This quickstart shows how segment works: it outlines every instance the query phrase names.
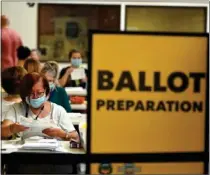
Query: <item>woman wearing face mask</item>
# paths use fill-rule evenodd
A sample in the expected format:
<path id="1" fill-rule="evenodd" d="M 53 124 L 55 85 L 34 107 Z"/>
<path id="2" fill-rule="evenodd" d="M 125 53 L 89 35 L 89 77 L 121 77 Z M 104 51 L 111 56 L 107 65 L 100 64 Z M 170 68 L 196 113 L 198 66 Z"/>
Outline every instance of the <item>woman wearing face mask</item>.
<path id="1" fill-rule="evenodd" d="M 84 79 L 78 80 L 71 80 L 71 74 L 75 68 L 80 68 L 82 63 L 81 53 L 77 50 L 72 50 L 69 54 L 69 59 L 71 62 L 71 66 L 69 66 L 61 70 L 59 80 L 60 85 L 63 87 L 81 87 L 86 88 L 87 78 L 87 70 L 85 70 L 86 77 Z"/>
<path id="2" fill-rule="evenodd" d="M 18 133 L 23 132 L 22 137 L 27 136 L 28 137 L 35 136 L 33 132 L 31 133 L 28 128 L 20 124 L 23 119 L 27 118 L 33 121 L 34 120 L 43 121 L 53 123 L 55 127 L 51 128 L 44 129 L 39 136 L 54 138 L 65 140 L 74 140 L 79 143 L 79 137 L 73 125 L 64 108 L 54 103 L 47 101 L 50 91 L 49 84 L 46 78 L 42 75 L 34 72 L 35 73 L 30 73 L 24 76 L 23 80 L 21 81 L 20 88 L 20 94 L 22 101 L 21 103 L 15 104 L 13 106 L 7 113 L 3 122 L 1 136 L 4 138 L 10 137 L 12 135 Z"/>
<path id="3" fill-rule="evenodd" d="M 58 66 L 57 62 L 51 61 L 49 61 L 45 63 L 41 71 L 42 74 L 45 75 L 45 76 L 49 83 L 50 89 L 50 95 L 48 100 L 61 106 L 67 111 L 65 112 L 71 112 L 71 107 L 69 102 L 69 98 L 64 88 L 58 86 L 57 83 Z"/>

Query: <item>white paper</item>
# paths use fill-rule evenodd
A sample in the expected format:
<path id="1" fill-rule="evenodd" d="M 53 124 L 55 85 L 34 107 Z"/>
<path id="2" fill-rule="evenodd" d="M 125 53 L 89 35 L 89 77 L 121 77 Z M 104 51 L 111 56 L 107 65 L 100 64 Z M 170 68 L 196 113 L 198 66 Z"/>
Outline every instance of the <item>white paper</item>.
<path id="1" fill-rule="evenodd" d="M 27 119 L 21 118 L 20 124 L 24 126 L 28 127 L 30 128 L 23 132 L 22 131 L 22 136 L 24 139 L 35 136 L 41 136 L 43 137 L 48 135 L 42 133 L 43 130 L 49 128 L 57 128 L 58 126 L 52 123 L 40 121 L 39 120 Z"/>
<path id="2" fill-rule="evenodd" d="M 74 69 L 71 74 L 71 80 L 78 80 L 86 78 L 85 77 L 85 72 L 84 68 L 76 68 L 78 69 Z"/>
<path id="3" fill-rule="evenodd" d="M 2 144 L 1 150 L 2 149 L 7 149 L 5 150 L 10 149 L 17 149 L 22 147 L 22 145 L 16 144 Z"/>
<path id="4" fill-rule="evenodd" d="M 83 92 L 85 90 L 81 87 L 66 87 L 65 90 L 69 92 Z"/>
<path id="5" fill-rule="evenodd" d="M 56 139 L 41 139 L 41 140 L 34 142 L 29 142 L 25 141 L 27 142 L 22 146 L 22 149 L 46 149 L 52 150 L 58 148 L 60 144 L 59 143 Z"/>
<path id="6" fill-rule="evenodd" d="M 40 143 L 56 143 L 57 145 L 58 141 L 55 139 L 41 139 L 37 142 Z"/>
<path id="7" fill-rule="evenodd" d="M 41 143 L 37 142 L 39 143 L 25 143 L 22 148 L 23 149 L 42 149 L 40 150 L 44 149 L 48 149 L 51 150 L 55 149 L 59 147 L 59 144 L 57 143 Z"/>
<path id="8" fill-rule="evenodd" d="M 9 153 L 7 154 L 11 153 L 16 152 L 20 149 L 18 148 L 9 148 L 11 149 L 2 150 L 1 152 L 5 154 L 5 153 Z"/>
<path id="9" fill-rule="evenodd" d="M 78 118 L 82 117 L 82 114 L 80 113 L 67 113 L 67 116 L 71 118 Z"/>

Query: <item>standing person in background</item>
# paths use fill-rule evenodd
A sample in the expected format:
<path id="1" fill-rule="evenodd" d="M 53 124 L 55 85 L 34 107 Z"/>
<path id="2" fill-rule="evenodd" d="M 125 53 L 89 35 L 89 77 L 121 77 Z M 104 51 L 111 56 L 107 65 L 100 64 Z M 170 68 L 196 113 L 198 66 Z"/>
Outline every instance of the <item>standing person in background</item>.
<path id="1" fill-rule="evenodd" d="M 34 59 L 35 60 L 39 61 L 40 59 L 40 55 L 41 55 L 38 49 L 33 49 L 32 48 L 30 57 Z"/>
<path id="2" fill-rule="evenodd" d="M 4 15 L 2 15 L 1 18 L 1 44 L 2 48 L 1 49 L 2 67 L 3 70 L 9 67 L 11 67 L 16 66 L 18 61 L 17 54 L 17 48 L 22 45 L 22 41 L 18 33 L 15 31 L 9 28 L 9 22 L 8 18 Z"/>
<path id="3" fill-rule="evenodd" d="M 18 47 L 17 52 L 18 62 L 18 66 L 19 66 L 23 67 L 25 60 L 30 57 L 31 53 L 31 50 L 27 47 L 23 46 L 19 46 L 21 47 Z"/>
<path id="4" fill-rule="evenodd" d="M 63 87 L 81 87 L 86 88 L 87 78 L 87 70 L 85 70 L 86 77 L 84 79 L 80 80 L 71 80 L 71 73 L 72 73 L 74 69 L 80 68 L 82 64 L 82 58 L 81 53 L 77 50 L 73 49 L 69 54 L 69 60 L 71 64 L 71 66 L 69 66 L 61 70 L 59 80 L 60 85 Z"/>
<path id="5" fill-rule="evenodd" d="M 57 86 L 56 80 L 57 81 L 58 70 L 58 66 L 57 62 L 53 61 L 49 61 L 45 63 L 41 71 L 42 74 L 44 74 L 49 83 L 50 90 L 50 94 L 49 101 L 50 101 L 59 105 L 63 107 L 66 111 L 67 112 L 71 112 L 71 107 L 69 101 L 70 100 L 64 88 Z"/>
<path id="6" fill-rule="evenodd" d="M 38 61 L 31 58 L 27 58 L 29 59 L 26 59 L 23 66 L 27 71 L 29 73 L 35 72 L 39 73 L 41 70 L 41 63 Z"/>

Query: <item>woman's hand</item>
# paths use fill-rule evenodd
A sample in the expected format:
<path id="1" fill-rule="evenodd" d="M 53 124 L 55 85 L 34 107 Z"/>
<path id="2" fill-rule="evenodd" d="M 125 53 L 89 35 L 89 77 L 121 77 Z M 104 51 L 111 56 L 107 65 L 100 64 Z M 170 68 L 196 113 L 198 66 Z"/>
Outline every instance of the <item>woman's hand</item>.
<path id="1" fill-rule="evenodd" d="M 70 74 L 72 73 L 74 69 L 75 68 L 72 67 L 68 68 L 66 72 L 67 72 L 68 75 L 72 75 Z"/>
<path id="2" fill-rule="evenodd" d="M 54 137 L 65 138 L 66 132 L 59 128 L 49 128 L 45 129 L 41 132 L 51 137 Z"/>
<path id="3" fill-rule="evenodd" d="M 87 77 L 83 78 L 81 81 L 84 83 L 88 82 L 87 81 Z"/>
<path id="4" fill-rule="evenodd" d="M 9 124 L 10 131 L 12 134 L 22 132 L 29 129 L 29 127 L 24 127 L 26 126 L 21 125 L 18 123 L 14 123 L 10 125 Z"/>

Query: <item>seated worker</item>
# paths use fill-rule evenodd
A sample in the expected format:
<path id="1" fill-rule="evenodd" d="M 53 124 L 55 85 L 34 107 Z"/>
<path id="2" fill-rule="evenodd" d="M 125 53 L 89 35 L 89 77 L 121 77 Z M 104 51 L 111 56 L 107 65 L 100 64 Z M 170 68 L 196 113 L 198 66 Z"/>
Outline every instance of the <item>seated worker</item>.
<path id="1" fill-rule="evenodd" d="M 25 60 L 30 57 L 31 53 L 31 51 L 28 47 L 22 46 L 20 46 L 17 50 L 18 63 L 18 67 L 19 66 L 23 67 Z"/>
<path id="2" fill-rule="evenodd" d="M 32 59 L 39 61 L 40 59 L 40 51 L 39 53 L 38 49 L 32 49 L 31 52 L 30 58 L 34 58 Z"/>
<path id="3" fill-rule="evenodd" d="M 61 106 L 67 111 L 65 112 L 71 112 L 71 107 L 69 101 L 70 100 L 64 88 L 57 86 L 56 80 L 57 81 L 58 70 L 58 66 L 57 62 L 51 61 L 49 61 L 45 63 L 41 71 L 42 74 L 44 74 L 49 83 L 50 89 L 50 96 L 48 100 Z"/>
<path id="4" fill-rule="evenodd" d="M 20 82 L 27 73 L 27 72 L 24 68 L 19 66 L 14 66 L 16 67 L 12 67 L 5 69 L 2 73 L 2 86 L 5 91 L 7 94 L 6 96 L 2 98 L 2 116 L 1 121 L 3 121 L 6 114 L 9 110 L 13 104 L 21 102 L 22 100 L 20 96 Z"/>
<path id="5" fill-rule="evenodd" d="M 39 73 L 41 69 L 41 65 L 40 62 L 31 58 L 27 58 L 29 59 L 26 59 L 24 65 L 23 66 L 27 71 L 28 73 L 37 72 Z"/>
<path id="6" fill-rule="evenodd" d="M 84 79 L 80 80 L 71 80 L 71 74 L 75 68 L 80 68 L 82 63 L 81 53 L 77 50 L 72 50 L 69 54 L 69 61 L 71 61 L 71 66 L 69 66 L 61 70 L 59 80 L 60 85 L 63 87 L 81 87 L 86 88 L 87 78 L 87 70 L 85 70 L 86 77 Z"/>
<path id="7" fill-rule="evenodd" d="M 68 141 L 73 140 L 79 143 L 79 136 L 74 127 L 64 108 L 54 103 L 47 101 L 50 91 L 49 84 L 46 78 L 41 74 L 33 72 L 25 75 L 22 80 L 20 86 L 20 95 L 23 102 L 15 104 L 13 106 L 7 113 L 1 127 L 1 137 L 4 138 L 10 137 L 11 135 L 22 132 L 20 136 L 24 139 L 29 137 L 36 136 L 47 137 L 65 140 Z M 35 133 L 28 129 L 30 128 L 21 125 L 21 121 L 26 120 L 27 118 L 33 121 L 34 120 L 38 122 L 48 122 L 54 125 L 55 127 L 46 128 L 40 133 Z"/>

